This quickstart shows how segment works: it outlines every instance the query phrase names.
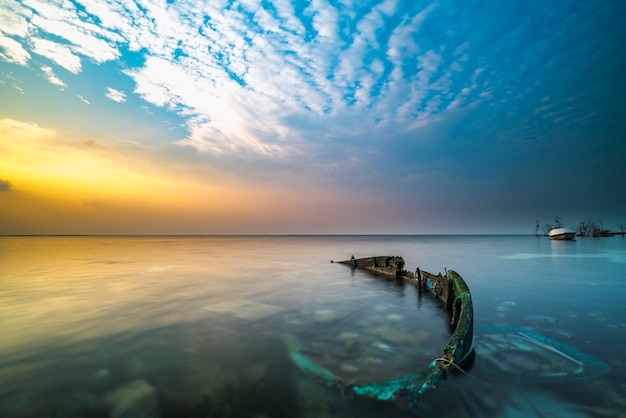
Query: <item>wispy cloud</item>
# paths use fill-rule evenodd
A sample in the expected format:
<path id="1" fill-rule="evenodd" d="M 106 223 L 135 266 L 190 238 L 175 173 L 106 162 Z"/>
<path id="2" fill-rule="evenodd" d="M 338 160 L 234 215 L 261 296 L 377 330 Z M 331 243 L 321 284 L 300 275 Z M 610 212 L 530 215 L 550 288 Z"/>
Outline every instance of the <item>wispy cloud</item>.
<path id="1" fill-rule="evenodd" d="M 551 39 L 547 33 L 541 48 L 523 48 L 522 40 L 533 34 L 528 22 L 522 22 L 492 39 L 472 26 L 472 17 L 465 19 L 465 26 L 454 26 L 454 17 L 462 12 L 456 7 L 387 0 L 364 5 L 359 2 L 312 0 L 303 9 L 286 0 L 266 2 L 236 0 L 229 2 L 128 2 L 120 0 L 91 0 L 88 7 L 69 2 L 60 8 L 44 0 L 30 0 L 24 3 L 3 4 L 0 25 L 0 60 L 27 66 L 35 53 L 74 74 L 79 74 L 88 62 L 98 64 L 119 59 L 118 71 L 134 80 L 134 93 L 149 104 L 164 108 L 184 118 L 189 135 L 177 142 L 208 153 L 245 155 L 249 153 L 273 157 L 306 154 L 330 137 L 375 142 L 378 137 L 405 133 L 423 127 L 460 108 L 469 108 L 483 102 L 505 103 L 528 94 L 523 88 L 508 89 L 520 75 L 527 75 L 532 67 L 518 67 L 510 48 L 519 49 L 531 63 L 545 55 Z M 110 87 L 105 95 L 112 100 L 123 103 L 127 94 Z M 44 77 L 60 87 L 62 82 L 47 65 Z M 535 83 L 546 72 L 532 72 Z M 537 112 L 542 114 L 548 104 L 545 98 Z M 141 55 L 141 60 L 130 60 L 128 54 Z M 493 64 L 503 60 L 503 69 Z M 561 114 L 552 120 L 564 121 Z"/>
<path id="2" fill-rule="evenodd" d="M 109 87 L 107 90 L 106 97 L 107 97 L 112 100 L 119 103 L 122 103 L 126 101 L 126 94 L 123 92 Z"/>
<path id="3" fill-rule="evenodd" d="M 91 16 L 84 12 L 68 7 L 59 8 L 50 6 L 49 2 L 31 1 L 34 12 L 29 23 L 41 33 L 49 34 L 64 40 L 68 44 L 64 44 L 72 54 L 85 56 L 94 61 L 100 63 L 118 58 L 120 54 L 119 50 L 114 46 L 114 42 L 123 41 L 121 37 L 106 29 L 100 27 L 91 21 Z"/>
<path id="4" fill-rule="evenodd" d="M 82 67 L 81 62 L 79 57 L 73 53 L 71 49 L 68 45 L 62 44 L 45 39 L 32 39 L 33 47 L 32 49 L 33 53 L 40 55 L 49 59 L 58 65 L 75 74 L 80 72 Z"/>
<path id="5" fill-rule="evenodd" d="M 58 86 L 62 89 L 66 88 L 66 84 L 60 79 L 56 76 L 52 68 L 48 66 L 42 66 L 41 69 L 45 76 L 48 81 L 53 84 Z"/>
<path id="6" fill-rule="evenodd" d="M 7 84 L 14 89 L 23 96 L 25 94 L 24 90 L 21 86 L 21 80 L 13 75 L 13 73 L 0 73 L 0 84 Z"/>
<path id="7" fill-rule="evenodd" d="M 22 46 L 20 43 L 11 38 L 4 36 L 0 32 L 0 59 L 10 63 L 13 63 L 22 65 L 26 65 L 31 56 Z"/>
<path id="8" fill-rule="evenodd" d="M 134 4 L 96 0 L 85 11 L 72 6 L 57 8 L 38 0 L 33 0 L 13 12 L 16 27 L 29 27 L 31 51 L 76 74 L 82 70 L 83 57 L 98 63 L 123 57 L 120 47 L 143 52 L 146 57 L 144 65 L 124 70 L 136 83 L 135 93 L 151 104 L 165 107 L 186 117 L 190 136 L 179 142 L 204 151 L 222 153 L 247 151 L 274 156 L 297 153 L 306 143 L 315 144 L 318 133 L 303 134 L 297 125 L 287 124 L 287 120 L 300 120 L 310 126 L 329 126 L 351 119 L 365 131 L 377 128 L 381 117 L 390 124 L 420 119 L 423 124 L 430 114 L 440 112 L 445 106 L 434 107 L 427 93 L 439 64 L 431 61 L 438 53 L 421 51 L 417 41 L 421 25 L 436 6 L 401 10 L 406 17 L 398 21 L 398 0 L 388 0 L 376 5 L 364 14 L 358 5 L 346 4 L 334 5 L 324 0 L 314 0 L 303 11 L 284 1 L 278 1 L 266 9 L 256 2 L 240 1 L 238 7 L 227 7 L 214 3 L 200 5 L 183 2 L 168 4 L 149 3 L 141 8 Z M 28 51 L 20 44 L 11 44 L 11 59 L 26 63 Z M 122 92 L 110 88 L 106 96 L 120 103 L 126 98 Z M 419 72 L 406 65 L 416 59 L 421 63 Z M 391 35 L 381 36 L 382 26 Z M 395 126 L 401 130 L 409 125 Z M 30 20 L 19 18 L 30 15 Z"/>
<path id="9" fill-rule="evenodd" d="M 27 36 L 29 28 L 28 20 L 32 14 L 29 8 L 18 2 L 4 1 L 0 4 L 0 32 L 12 36 L 24 37 Z"/>

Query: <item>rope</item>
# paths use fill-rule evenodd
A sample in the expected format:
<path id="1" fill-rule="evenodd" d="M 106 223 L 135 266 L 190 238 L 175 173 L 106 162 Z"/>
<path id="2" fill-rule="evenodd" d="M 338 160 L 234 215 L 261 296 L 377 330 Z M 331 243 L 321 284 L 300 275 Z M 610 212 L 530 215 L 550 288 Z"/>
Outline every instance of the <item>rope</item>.
<path id="1" fill-rule="evenodd" d="M 436 358 L 432 361 L 441 361 L 453 366 L 461 372 L 466 375 L 479 382 L 483 384 L 490 384 L 487 382 L 485 382 L 469 373 L 461 368 L 460 366 L 453 362 L 453 361 L 443 357 L 438 357 L 440 358 Z"/>

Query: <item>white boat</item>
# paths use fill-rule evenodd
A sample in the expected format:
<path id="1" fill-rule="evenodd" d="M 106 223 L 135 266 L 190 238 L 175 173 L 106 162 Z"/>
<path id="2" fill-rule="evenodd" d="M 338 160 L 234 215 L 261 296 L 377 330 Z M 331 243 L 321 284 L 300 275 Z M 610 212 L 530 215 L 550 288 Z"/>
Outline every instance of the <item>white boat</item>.
<path id="1" fill-rule="evenodd" d="M 575 238 L 575 231 L 571 229 L 567 228 L 557 228 L 550 230 L 549 235 L 550 239 L 555 240 L 574 240 Z"/>

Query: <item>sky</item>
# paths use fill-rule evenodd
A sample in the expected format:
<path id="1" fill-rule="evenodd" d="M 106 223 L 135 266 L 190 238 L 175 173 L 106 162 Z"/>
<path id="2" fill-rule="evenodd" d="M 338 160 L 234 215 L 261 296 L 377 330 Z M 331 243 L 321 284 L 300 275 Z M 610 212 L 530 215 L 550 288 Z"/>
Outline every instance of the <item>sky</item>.
<path id="1" fill-rule="evenodd" d="M 550 223 L 556 214 L 571 228 L 588 216 L 617 231 L 626 221 L 626 2 L 599 0 L 418 1 L 284 0 L 149 0 L 0 0 L 0 234 L 453 234 L 534 233 L 535 222 Z"/>

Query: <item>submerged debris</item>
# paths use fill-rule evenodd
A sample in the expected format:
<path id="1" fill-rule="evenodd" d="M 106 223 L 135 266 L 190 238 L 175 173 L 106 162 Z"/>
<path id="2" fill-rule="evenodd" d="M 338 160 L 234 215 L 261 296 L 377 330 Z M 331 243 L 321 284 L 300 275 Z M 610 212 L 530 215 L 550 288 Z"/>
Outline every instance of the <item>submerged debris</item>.
<path id="1" fill-rule="evenodd" d="M 390 379 L 364 383 L 354 378 L 348 379 L 345 374 L 358 372 L 358 365 L 341 363 L 338 371 L 329 368 L 327 363 L 322 359 L 312 358 L 302 351 L 298 340 L 292 336 L 287 341 L 292 359 L 301 370 L 322 379 L 328 385 L 341 390 L 343 395 L 353 395 L 395 402 L 398 408 L 418 412 L 420 408 L 419 396 L 429 388 L 436 387 L 454 366 L 458 367 L 473 360 L 473 311 L 471 297 L 467 286 L 459 274 L 451 270 L 444 275 L 440 273 L 436 275 L 417 269 L 415 273 L 404 270 L 405 263 L 403 257 L 393 256 L 382 256 L 357 259 L 353 257 L 349 260 L 338 262 L 356 269 L 365 269 L 391 280 L 407 281 L 416 285 L 420 292 L 425 289 L 440 300 L 450 315 L 452 334 L 441 355 L 412 374 Z M 374 363 L 381 361 L 378 357 L 384 357 L 394 354 L 392 345 L 382 341 L 373 341 L 369 345 L 377 350 L 378 356 L 366 358 L 362 361 Z M 380 331 L 381 338 L 391 342 L 398 341 L 409 342 L 413 339 L 392 330 Z M 344 347 L 348 350 L 353 349 L 351 339 L 347 338 Z M 394 316 L 388 319 L 393 320 L 400 319 Z"/>
<path id="2" fill-rule="evenodd" d="M 139 379 L 128 383 L 107 394 L 105 398 L 105 403 L 110 407 L 110 418 L 116 418 L 134 417 L 159 418 L 158 405 L 155 390 L 152 386 L 143 379 Z"/>
<path id="3" fill-rule="evenodd" d="M 607 364 L 602 361 L 582 353 L 577 350 L 546 337 L 526 330 L 507 327 L 482 326 L 476 329 L 480 336 L 476 342 L 476 353 L 483 363 L 490 365 L 487 370 L 513 375 L 518 379 L 526 379 L 536 382 L 542 380 L 593 378 L 607 373 L 609 369 Z"/>

